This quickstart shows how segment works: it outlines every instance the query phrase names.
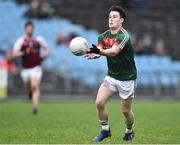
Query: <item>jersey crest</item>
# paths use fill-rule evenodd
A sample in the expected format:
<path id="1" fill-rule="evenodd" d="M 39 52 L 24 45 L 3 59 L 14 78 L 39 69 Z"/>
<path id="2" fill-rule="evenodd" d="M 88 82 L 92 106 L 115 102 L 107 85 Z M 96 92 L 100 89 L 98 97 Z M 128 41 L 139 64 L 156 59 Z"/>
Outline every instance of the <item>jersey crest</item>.
<path id="1" fill-rule="evenodd" d="M 103 45 L 105 49 L 107 49 L 111 48 L 114 44 L 117 44 L 117 38 L 103 38 Z"/>

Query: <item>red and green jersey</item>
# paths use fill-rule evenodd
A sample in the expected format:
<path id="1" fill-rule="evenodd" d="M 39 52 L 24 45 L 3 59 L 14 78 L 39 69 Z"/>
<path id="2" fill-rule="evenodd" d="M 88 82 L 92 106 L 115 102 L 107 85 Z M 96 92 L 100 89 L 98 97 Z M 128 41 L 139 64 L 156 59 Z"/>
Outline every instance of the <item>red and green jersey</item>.
<path id="1" fill-rule="evenodd" d="M 108 74 L 111 77 L 118 80 L 122 81 L 129 80 L 133 80 L 137 78 L 137 73 L 134 58 L 134 54 L 133 49 L 129 35 L 127 31 L 123 28 L 121 28 L 120 32 L 119 32 L 116 34 L 111 34 L 111 32 L 109 30 L 99 35 L 98 42 L 98 46 L 100 46 L 104 49 L 108 49 L 112 47 L 114 45 L 118 46 L 119 50 L 120 49 L 122 50 L 116 56 L 110 57 L 107 56 Z"/>

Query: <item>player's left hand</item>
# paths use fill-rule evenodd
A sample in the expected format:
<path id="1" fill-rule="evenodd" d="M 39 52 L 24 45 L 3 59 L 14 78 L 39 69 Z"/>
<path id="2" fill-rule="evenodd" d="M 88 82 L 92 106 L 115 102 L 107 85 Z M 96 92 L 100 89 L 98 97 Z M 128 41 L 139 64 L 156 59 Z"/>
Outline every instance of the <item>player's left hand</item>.
<path id="1" fill-rule="evenodd" d="M 93 53 L 87 53 L 89 54 L 85 54 L 84 58 L 85 57 L 88 59 L 96 59 L 100 57 L 102 55 Z"/>
<path id="2" fill-rule="evenodd" d="M 40 60 L 40 62 L 44 61 L 45 57 L 44 59 L 41 55 Z"/>
<path id="3" fill-rule="evenodd" d="M 90 49 L 87 53 L 87 54 L 92 53 L 99 54 L 100 53 L 100 49 L 96 47 L 98 46 L 95 45 L 93 43 L 91 48 L 88 49 Z"/>
<path id="4" fill-rule="evenodd" d="M 45 53 L 45 54 L 41 56 L 41 61 L 44 61 L 48 56 L 49 55 Z"/>
<path id="5" fill-rule="evenodd" d="M 47 57 L 46 55 L 42 55 L 40 58 L 40 60 L 41 62 L 45 60 Z"/>

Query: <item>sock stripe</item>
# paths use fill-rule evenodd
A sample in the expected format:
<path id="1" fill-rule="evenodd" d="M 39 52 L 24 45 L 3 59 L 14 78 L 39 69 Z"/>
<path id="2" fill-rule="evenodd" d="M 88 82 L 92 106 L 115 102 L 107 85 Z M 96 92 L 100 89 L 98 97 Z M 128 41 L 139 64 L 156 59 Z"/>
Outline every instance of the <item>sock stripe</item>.
<path id="1" fill-rule="evenodd" d="M 99 121 L 101 124 L 101 125 L 105 126 L 103 125 L 108 125 L 108 120 L 99 120 Z"/>

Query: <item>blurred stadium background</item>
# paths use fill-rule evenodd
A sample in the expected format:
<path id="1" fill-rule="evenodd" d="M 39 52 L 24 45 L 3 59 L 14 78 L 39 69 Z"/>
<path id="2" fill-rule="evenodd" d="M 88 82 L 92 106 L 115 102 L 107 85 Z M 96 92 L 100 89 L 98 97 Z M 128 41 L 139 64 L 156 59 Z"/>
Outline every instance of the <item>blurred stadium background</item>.
<path id="1" fill-rule="evenodd" d="M 180 8 L 180 0 L 169 0 L 100 0 L 96 1 L 92 0 L 79 0 L 78 3 L 74 0 L 0 0 L 0 60 L 1 64 L 0 66 L 1 96 L 6 96 L 6 90 L 3 86 L 7 86 L 7 94 L 8 98 L 13 98 L 22 97 L 25 93 L 19 73 L 19 60 L 11 60 L 10 55 L 13 45 L 17 38 L 23 34 L 23 30 L 24 22 L 28 19 L 33 19 L 36 26 L 36 32 L 44 37 L 47 41 L 52 50 L 49 58 L 43 63 L 44 73 L 43 80 L 41 88 L 44 98 L 48 98 L 48 94 L 52 98 L 52 94 L 56 99 L 71 96 L 70 94 L 77 95 L 81 98 L 85 98 L 94 95 L 98 86 L 106 73 L 106 61 L 103 57 L 95 61 L 89 61 L 82 57 L 73 56 L 68 49 L 68 44 L 71 39 L 76 36 L 81 36 L 86 38 L 90 45 L 97 42 L 97 38 L 98 34 L 106 30 L 108 21 L 107 12 L 108 8 L 113 4 L 120 4 L 127 10 L 127 21 L 124 26 L 132 36 L 133 43 L 135 50 L 135 57 L 138 73 L 138 79 L 137 98 L 155 98 L 162 99 L 166 98 L 175 99 L 180 99 L 180 53 L 179 49 L 180 43 L 179 39 L 180 33 Z M 8 75 L 5 74 L 7 70 Z M 6 84 L 6 79 L 8 80 Z"/>

